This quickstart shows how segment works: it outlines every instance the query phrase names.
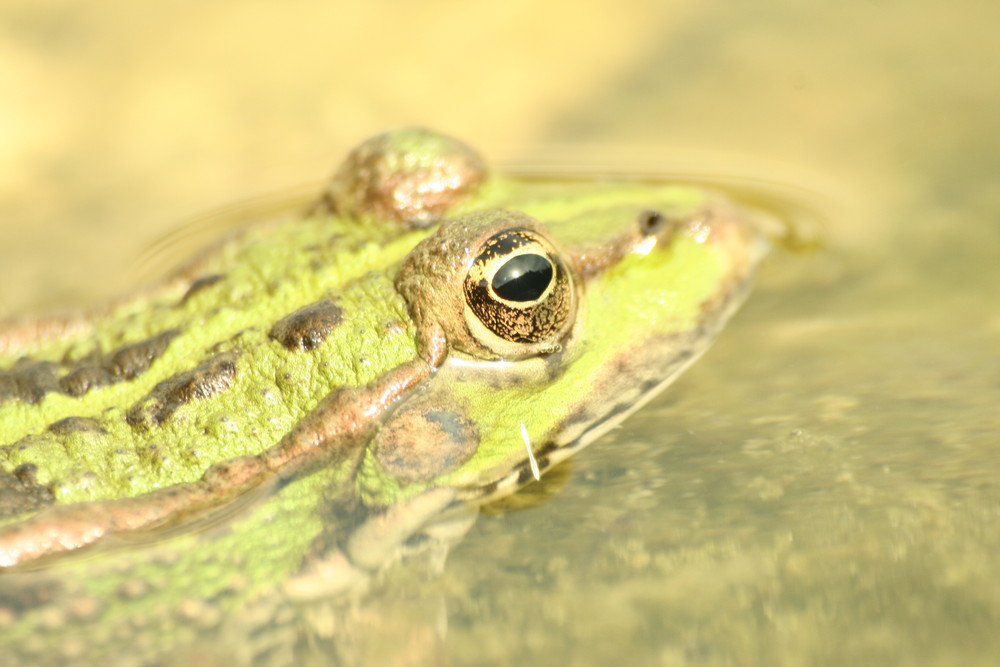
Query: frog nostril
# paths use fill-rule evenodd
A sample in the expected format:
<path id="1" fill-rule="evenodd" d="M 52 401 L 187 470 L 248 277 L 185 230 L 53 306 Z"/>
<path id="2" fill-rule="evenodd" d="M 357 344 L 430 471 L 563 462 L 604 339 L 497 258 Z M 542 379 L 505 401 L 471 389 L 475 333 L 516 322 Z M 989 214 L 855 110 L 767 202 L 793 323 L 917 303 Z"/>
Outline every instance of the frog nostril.
<path id="1" fill-rule="evenodd" d="M 653 210 L 645 210 L 640 213 L 638 222 L 641 233 L 648 236 L 658 233 L 664 226 L 667 220 L 660 212 Z"/>

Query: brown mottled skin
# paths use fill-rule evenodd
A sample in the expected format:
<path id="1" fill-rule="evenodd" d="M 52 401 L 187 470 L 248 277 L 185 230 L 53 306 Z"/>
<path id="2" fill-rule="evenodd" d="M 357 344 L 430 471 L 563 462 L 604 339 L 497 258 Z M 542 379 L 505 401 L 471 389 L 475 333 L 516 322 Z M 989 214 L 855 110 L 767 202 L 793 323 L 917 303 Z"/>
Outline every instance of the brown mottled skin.
<path id="1" fill-rule="evenodd" d="M 330 456 L 340 461 L 361 453 L 361 444 L 369 439 L 379 422 L 372 419 L 373 415 L 384 414 L 387 406 L 431 373 L 432 366 L 422 359 L 418 359 L 365 387 L 342 389 L 330 395 L 277 444 L 260 455 L 231 460 L 211 466 L 198 482 L 177 485 L 138 497 L 55 507 L 34 516 L 0 533 L 0 567 L 7 567 L 42 556 L 79 548 L 114 533 L 147 529 L 185 514 L 204 511 L 266 483 L 296 465 L 307 466 L 318 457 Z M 427 352 L 439 365 L 444 348 L 440 345 Z M 331 452 L 324 450 L 328 443 L 335 443 L 338 450 Z"/>
<path id="2" fill-rule="evenodd" d="M 130 408 L 126 415 L 126 421 L 135 428 L 149 428 L 163 423 L 181 406 L 194 400 L 206 398 L 227 390 L 231 384 L 237 371 L 236 359 L 238 355 L 234 353 L 224 353 L 207 359 L 193 369 L 182 372 L 158 383 L 148 395 Z"/>
<path id="3" fill-rule="evenodd" d="M 269 332 L 269 337 L 281 343 L 286 349 L 307 351 L 314 349 L 324 341 L 328 335 L 343 319 L 343 310 L 328 298 L 301 308 L 278 321 Z"/>
<path id="4" fill-rule="evenodd" d="M 155 360 L 163 354 L 169 344 L 178 334 L 178 330 L 167 330 L 148 339 L 124 346 L 98 358 L 65 362 L 61 364 L 33 360 L 25 358 L 9 370 L 0 370 L 0 401 L 15 399 L 33 403 L 41 401 L 47 393 L 57 391 L 72 396 L 82 396 L 92 389 L 132 379 L 146 371 Z M 64 373 L 60 378 L 59 371 Z"/>

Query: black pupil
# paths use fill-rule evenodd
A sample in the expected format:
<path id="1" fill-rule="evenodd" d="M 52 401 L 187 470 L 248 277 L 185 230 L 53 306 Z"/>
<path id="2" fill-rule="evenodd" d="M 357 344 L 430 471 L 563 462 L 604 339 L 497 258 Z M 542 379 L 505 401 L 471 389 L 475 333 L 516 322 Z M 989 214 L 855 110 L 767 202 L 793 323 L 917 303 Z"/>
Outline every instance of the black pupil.
<path id="1" fill-rule="evenodd" d="M 537 300 L 545 291 L 552 279 L 553 273 L 553 267 L 548 258 L 537 254 L 523 254 L 514 257 L 507 261 L 495 274 L 492 281 L 493 291 L 500 297 L 508 301 L 524 302 Z"/>

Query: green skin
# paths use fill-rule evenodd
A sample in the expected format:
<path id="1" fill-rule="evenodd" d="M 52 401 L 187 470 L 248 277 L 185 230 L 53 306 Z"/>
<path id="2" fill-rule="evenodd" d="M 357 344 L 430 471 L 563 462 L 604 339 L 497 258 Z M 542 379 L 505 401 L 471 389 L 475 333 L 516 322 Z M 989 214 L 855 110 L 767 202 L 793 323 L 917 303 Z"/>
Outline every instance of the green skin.
<path id="1" fill-rule="evenodd" d="M 201 256 L 166 284 L 83 317 L 0 324 L 0 435 L 0 467 L 8 484 L 0 492 L 0 563 L 9 593 L 0 597 L 0 643 L 27 642 L 44 630 L 50 645 L 77 623 L 90 626 L 88 643 L 111 642 L 121 624 L 157 623 L 156 641 L 165 648 L 186 638 L 183 621 L 164 622 L 164 611 L 198 600 L 226 609 L 272 592 L 299 600 L 351 590 L 398 554 L 405 540 L 483 502 L 508 495 L 613 427 L 678 375 L 705 347 L 737 305 L 766 246 L 747 214 L 717 195 L 697 188 L 660 183 L 486 176 L 473 152 L 444 136 L 405 129 L 376 138 L 354 151 L 310 216 L 247 229 Z M 462 285 L 487 237 L 521 225 L 563 270 L 563 301 L 551 308 L 553 326 L 530 340 L 508 340 L 478 323 Z M 322 302 L 335 308 L 290 329 L 301 338 L 284 339 L 278 321 L 308 305 Z M 403 173 L 416 185 L 459 184 L 451 189 L 411 187 L 403 197 L 367 168 L 375 160 L 389 175 Z M 34 590 L 57 581 L 64 612 L 31 602 Z M 161 346 L 143 346 L 137 363 L 122 349 L 161 336 Z M 93 388 L 67 381 L 73 373 L 102 377 Z M 123 558 L 118 545 L 157 542 Z M 21 573 L 37 561 L 48 565 L 43 575 Z M 386 209 L 386 202 L 405 201 L 411 208 Z"/>

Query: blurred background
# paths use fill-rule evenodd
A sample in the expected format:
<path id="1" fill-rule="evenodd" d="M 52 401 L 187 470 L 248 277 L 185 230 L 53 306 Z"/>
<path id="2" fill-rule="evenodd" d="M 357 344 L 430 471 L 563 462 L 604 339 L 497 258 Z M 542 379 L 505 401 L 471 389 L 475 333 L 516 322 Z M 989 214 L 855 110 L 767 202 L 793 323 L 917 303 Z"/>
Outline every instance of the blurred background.
<path id="1" fill-rule="evenodd" d="M 572 147 L 572 160 L 756 179 L 819 193 L 833 208 L 836 236 L 862 244 L 883 239 L 893 225 L 890 212 L 919 188 L 951 192 L 969 187 L 967 166 L 985 157 L 997 102 L 998 60 L 987 31 L 1000 13 L 988 2 L 851 2 L 819 10 L 801 3 L 773 1 L 744 3 L 710 0 L 473 3 L 443 0 L 428 2 L 204 2 L 151 0 L 140 3 L 7 0 L 0 9 L 0 197 L 0 307 L 9 313 L 46 305 L 66 304 L 128 289 L 124 268 L 166 230 L 224 204 L 322 180 L 350 147 L 368 135 L 402 124 L 424 124 L 462 137 L 498 163 L 540 162 L 558 167 L 564 147 Z M 931 168 L 937 183 L 922 182 Z"/>
<path id="2" fill-rule="evenodd" d="M 995 664 L 1000 618 L 1000 412 L 1000 53 L 995 41 L 1000 5 L 983 0 L 875 0 L 835 3 L 709 0 L 469 3 L 376 0 L 368 3 L 154 0 L 139 3 L 5 0 L 0 12 L 0 315 L 82 304 L 129 289 L 136 258 L 172 228 L 226 203 L 321 182 L 353 144 L 388 127 L 418 123 L 455 134 L 499 164 L 639 169 L 757 186 L 810 203 L 825 221 L 822 249 L 803 255 L 778 252 L 764 269 L 757 292 L 711 352 L 662 398 L 577 458 L 574 478 L 557 498 L 534 510 L 483 519 L 452 556 L 443 578 L 428 585 L 449 610 L 445 654 L 457 664 L 555 661 L 603 665 L 629 656 L 634 664 Z"/>

